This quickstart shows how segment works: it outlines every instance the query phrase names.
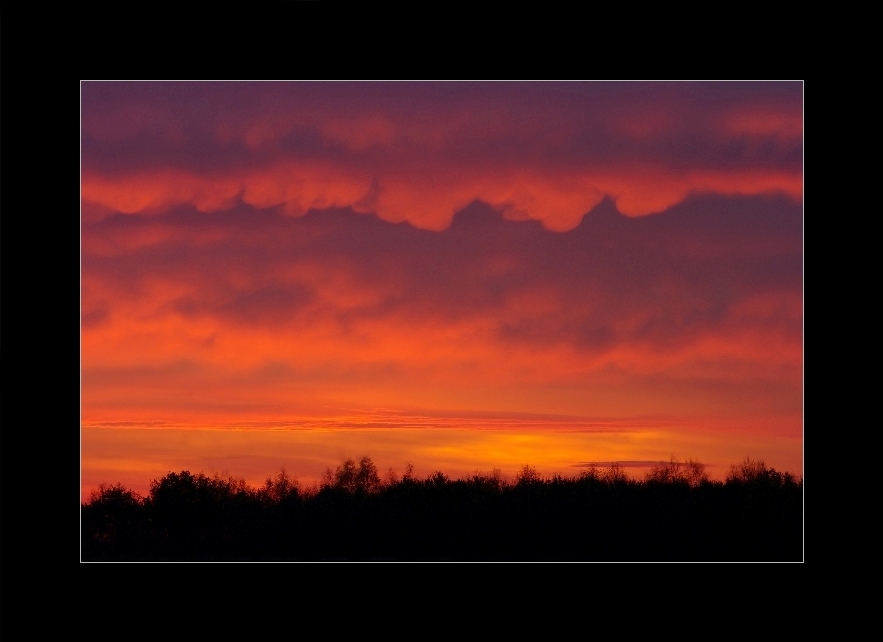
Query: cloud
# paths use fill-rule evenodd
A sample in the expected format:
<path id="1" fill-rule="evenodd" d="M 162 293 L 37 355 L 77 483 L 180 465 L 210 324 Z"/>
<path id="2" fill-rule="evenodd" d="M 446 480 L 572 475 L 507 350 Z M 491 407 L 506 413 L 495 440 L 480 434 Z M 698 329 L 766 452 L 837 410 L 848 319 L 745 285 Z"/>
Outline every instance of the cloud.
<path id="1" fill-rule="evenodd" d="M 271 83 L 83 83 L 83 198 L 90 208 L 102 207 L 128 213 L 158 212 L 185 204 L 209 213 L 245 204 L 260 208 L 281 206 L 288 214 L 301 215 L 312 208 L 347 207 L 376 213 L 381 219 L 438 231 L 450 226 L 453 214 L 477 199 L 493 205 L 511 218 L 540 220 L 550 230 L 567 231 L 579 223 L 583 214 L 609 195 L 629 217 L 661 212 L 699 190 L 738 195 L 781 193 L 802 201 L 802 84 L 796 83 Z"/>
<path id="2" fill-rule="evenodd" d="M 379 462 L 464 474 L 492 464 L 516 471 L 527 462 L 546 472 L 587 464 L 647 467 L 681 451 L 724 466 L 749 454 L 781 462 L 776 468 L 802 470 L 803 392 L 803 84 L 787 83 L 84 83 L 82 87 L 81 325 L 84 482 L 122 470 L 140 476 L 248 455 L 244 471 L 260 481 L 286 460 L 316 476 L 345 457 L 369 454 Z"/>
<path id="3" fill-rule="evenodd" d="M 792 412 L 802 404 L 802 208 L 787 198 L 698 195 L 656 216 L 625 218 L 610 200 L 603 201 L 567 233 L 549 231 L 535 220 L 512 221 L 488 205 L 477 201 L 456 213 L 449 228 L 436 232 L 343 209 L 315 210 L 293 219 L 280 210 L 244 206 L 209 215 L 182 206 L 158 215 L 114 215 L 84 225 L 82 267 L 84 290 L 83 365 L 92 389 L 84 392 L 84 405 L 126 393 L 132 365 L 157 369 L 154 382 L 139 375 L 137 385 L 166 401 L 188 394 L 195 404 L 223 398 L 247 408 L 254 402 L 272 416 L 318 404 L 343 402 L 484 410 L 619 416 L 674 412 L 699 413 Z M 200 367 L 175 379 L 158 373 L 185 358 Z M 91 371 L 109 373 L 93 381 Z M 149 407 L 149 392 L 138 393 Z"/>
<path id="4" fill-rule="evenodd" d="M 600 461 L 596 462 L 579 462 L 572 465 L 576 467 L 591 468 L 589 467 L 608 468 L 617 465 L 624 468 L 649 468 L 669 463 L 664 461 Z"/>

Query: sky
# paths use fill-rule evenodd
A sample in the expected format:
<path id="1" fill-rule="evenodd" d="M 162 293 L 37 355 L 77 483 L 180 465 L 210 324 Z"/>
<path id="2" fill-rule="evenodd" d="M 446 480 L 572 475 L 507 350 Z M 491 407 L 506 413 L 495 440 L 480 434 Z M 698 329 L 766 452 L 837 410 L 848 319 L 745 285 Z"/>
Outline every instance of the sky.
<path id="1" fill-rule="evenodd" d="M 803 84 L 799 82 L 350 82 L 82 82 L 81 92 L 81 493 L 115 481 L 146 493 L 150 480 L 172 471 L 218 473 L 260 482 L 283 467 L 307 484 L 348 457 L 370 456 L 382 470 L 413 464 L 419 476 L 440 470 L 454 477 L 497 468 L 510 475 L 527 463 L 544 473 L 575 474 L 588 463 L 620 462 L 638 479 L 655 462 L 688 457 L 702 461 L 713 478 L 724 479 L 729 466 L 749 456 L 803 475 Z"/>

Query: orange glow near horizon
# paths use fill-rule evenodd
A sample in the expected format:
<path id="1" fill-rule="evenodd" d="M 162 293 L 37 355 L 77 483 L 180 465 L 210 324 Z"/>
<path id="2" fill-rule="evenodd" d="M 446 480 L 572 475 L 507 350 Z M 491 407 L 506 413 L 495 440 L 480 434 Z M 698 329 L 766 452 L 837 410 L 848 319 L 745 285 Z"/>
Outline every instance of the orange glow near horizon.
<path id="1" fill-rule="evenodd" d="M 578 472 L 579 461 L 667 461 L 670 456 L 699 458 L 716 479 L 747 455 L 802 475 L 803 429 L 803 244 L 802 85 L 791 83 L 83 83 L 81 198 L 81 492 L 118 480 L 144 493 L 151 478 L 176 470 L 228 473 L 258 484 L 282 466 L 308 483 L 345 457 L 371 456 L 383 470 L 413 462 L 419 475 L 441 470 L 454 477 L 497 467 L 510 475 L 527 463 L 547 474 Z"/>
<path id="2" fill-rule="evenodd" d="M 738 463 L 753 452 L 763 451 L 782 468 L 802 476 L 802 450 L 794 448 L 800 437 L 745 438 L 736 443 L 725 434 L 707 432 L 697 439 L 696 434 L 669 429 L 626 428 L 602 431 L 506 429 L 406 428 L 273 430 L 267 429 L 183 429 L 167 428 L 84 428 L 82 432 L 82 460 L 81 497 L 84 502 L 98 485 L 112 479 L 145 496 L 149 491 L 149 482 L 171 472 L 187 471 L 245 479 L 251 486 L 258 486 L 283 468 L 306 487 L 317 484 L 326 468 L 334 469 L 345 459 L 369 455 L 383 474 L 391 467 L 400 477 L 407 463 L 413 464 L 415 473 L 420 479 L 438 470 L 455 479 L 499 469 L 510 480 L 526 463 L 545 475 L 559 474 L 568 477 L 577 475 L 586 463 L 624 462 L 627 475 L 640 480 L 653 463 L 688 457 L 703 461 L 710 478 L 724 480 L 731 464 Z"/>

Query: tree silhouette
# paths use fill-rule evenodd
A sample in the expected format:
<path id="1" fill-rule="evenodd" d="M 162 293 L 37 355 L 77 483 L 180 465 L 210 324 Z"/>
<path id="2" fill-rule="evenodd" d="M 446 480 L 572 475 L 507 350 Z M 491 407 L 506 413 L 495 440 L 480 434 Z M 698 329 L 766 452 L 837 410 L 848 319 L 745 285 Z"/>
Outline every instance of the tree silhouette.
<path id="1" fill-rule="evenodd" d="M 279 503 L 297 497 L 299 493 L 299 483 L 296 477 L 289 476 L 284 466 L 274 478 L 267 477 L 264 487 L 260 491 L 263 496 L 271 502 Z"/>
<path id="2" fill-rule="evenodd" d="M 522 486 L 538 484 L 544 482 L 542 477 L 535 468 L 529 465 L 524 465 L 520 471 L 516 475 L 515 482 L 516 480 L 516 485 Z"/>
<path id="3" fill-rule="evenodd" d="M 82 507 L 82 559 L 93 560 L 580 560 L 718 560 L 801 560 L 803 555 L 803 503 L 802 480 L 750 459 L 731 467 L 726 483 L 709 481 L 700 462 L 672 460 L 649 471 L 642 482 L 626 477 L 621 465 L 583 470 L 573 478 L 556 474 L 546 479 L 533 467 L 525 464 L 509 483 L 499 469 L 454 480 L 439 470 L 419 481 L 409 463 L 401 480 L 382 484 L 371 458 L 345 459 L 334 471 L 327 468 L 322 486 L 314 492 L 300 492 L 297 480 L 283 469 L 255 490 L 242 480 L 182 471 L 151 481 L 149 496 L 142 497 L 119 484 L 99 487 Z"/>
<path id="4" fill-rule="evenodd" d="M 137 493 L 126 488 L 121 484 L 111 485 L 101 484 L 98 489 L 91 493 L 89 502 L 83 506 L 83 523 L 84 537 L 94 541 L 117 546 L 124 546 L 135 536 L 141 525 L 143 498 Z"/>
<path id="5" fill-rule="evenodd" d="M 614 462 L 610 464 L 611 465 L 602 471 L 601 476 L 604 481 L 609 484 L 624 484 L 629 482 L 629 479 L 622 466 L 617 462 Z"/>
<path id="6" fill-rule="evenodd" d="M 683 483 L 695 488 L 708 480 L 704 464 L 690 458 L 681 463 L 673 455 L 669 462 L 653 467 L 645 476 L 646 481 L 654 483 L 673 484 Z"/>
<path id="7" fill-rule="evenodd" d="M 752 460 L 748 456 L 744 461 L 739 464 L 731 465 L 727 478 L 727 484 L 741 484 L 775 486 L 792 485 L 798 485 L 802 483 L 797 477 L 790 473 L 783 473 L 767 466 L 763 460 Z"/>
<path id="8" fill-rule="evenodd" d="M 370 457 L 365 456 L 360 459 L 358 466 L 352 458 L 346 459 L 333 473 L 327 468 L 324 474 L 322 486 L 342 490 L 351 493 L 361 492 L 366 493 L 376 493 L 381 487 L 381 482 L 377 468 Z"/>
<path id="9" fill-rule="evenodd" d="M 449 482 L 450 478 L 441 471 L 435 471 L 426 478 L 425 483 L 430 486 L 435 486 L 439 487 L 443 486 Z"/>
<path id="10" fill-rule="evenodd" d="M 369 493 L 373 493 L 379 490 L 381 486 L 381 482 L 376 465 L 372 461 L 369 457 L 365 456 L 360 459 L 359 466 L 355 479 L 357 489 L 363 492 Z"/>

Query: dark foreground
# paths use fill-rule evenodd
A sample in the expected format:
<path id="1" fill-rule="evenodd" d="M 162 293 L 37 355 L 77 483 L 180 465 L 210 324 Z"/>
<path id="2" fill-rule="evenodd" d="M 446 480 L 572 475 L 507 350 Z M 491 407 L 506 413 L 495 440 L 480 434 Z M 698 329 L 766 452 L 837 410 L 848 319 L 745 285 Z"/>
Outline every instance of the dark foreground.
<path id="1" fill-rule="evenodd" d="M 439 472 L 422 481 L 410 475 L 382 483 L 368 457 L 358 463 L 347 461 L 318 488 L 303 492 L 284 472 L 257 490 L 241 481 L 174 472 L 154 482 L 146 499 L 120 486 L 102 487 L 82 509 L 82 560 L 87 561 L 133 560 L 254 561 L 803 561 L 803 481 L 753 462 L 734 467 L 726 483 L 708 481 L 700 470 L 673 463 L 652 471 L 644 481 L 629 480 L 618 470 L 588 471 L 576 478 L 542 478 L 526 466 L 514 483 L 506 483 L 498 474 L 477 475 L 465 480 L 450 480 Z"/>

